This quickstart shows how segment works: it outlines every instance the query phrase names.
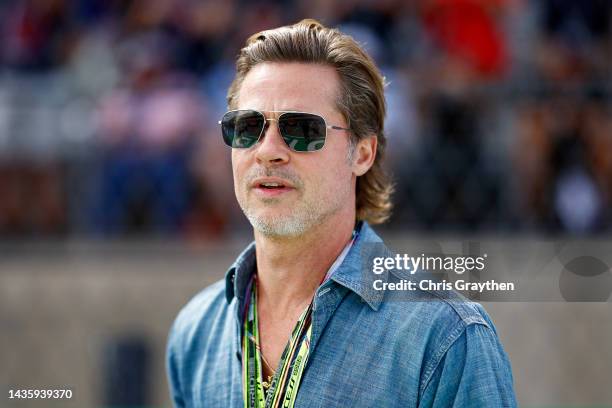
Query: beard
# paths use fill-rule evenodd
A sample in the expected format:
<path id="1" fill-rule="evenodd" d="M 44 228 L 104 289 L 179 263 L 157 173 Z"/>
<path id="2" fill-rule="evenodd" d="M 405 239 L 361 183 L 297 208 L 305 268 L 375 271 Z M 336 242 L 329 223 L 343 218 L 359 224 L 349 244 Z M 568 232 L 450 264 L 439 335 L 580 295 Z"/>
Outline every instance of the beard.
<path id="1" fill-rule="evenodd" d="M 336 189 L 333 202 L 322 200 L 317 196 L 308 196 L 304 190 L 304 183 L 298 175 L 286 169 L 271 169 L 253 169 L 247 173 L 241 187 L 246 194 L 237 194 L 239 205 L 254 229 L 263 235 L 270 238 L 291 238 L 300 236 L 321 223 L 327 218 L 341 209 L 346 201 L 340 191 Z M 267 211 L 267 215 L 261 211 L 262 207 L 282 206 L 282 200 L 287 198 L 255 198 L 259 203 L 249 202 L 248 195 L 252 182 L 258 177 L 278 177 L 290 182 L 299 196 L 293 208 L 287 213 L 285 208 L 279 208 L 278 212 Z"/>
<path id="2" fill-rule="evenodd" d="M 244 213 L 255 230 L 270 238 L 286 238 L 297 237 L 303 234 L 316 224 L 316 219 L 308 214 L 293 214 L 286 216 L 266 216 L 258 214 L 248 208 L 243 208 Z"/>

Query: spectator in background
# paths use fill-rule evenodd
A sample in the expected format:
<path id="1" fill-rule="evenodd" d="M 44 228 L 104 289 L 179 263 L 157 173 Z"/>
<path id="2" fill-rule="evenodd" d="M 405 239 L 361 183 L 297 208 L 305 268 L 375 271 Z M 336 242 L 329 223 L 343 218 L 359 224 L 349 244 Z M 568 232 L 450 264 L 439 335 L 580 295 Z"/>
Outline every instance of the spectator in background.
<path id="1" fill-rule="evenodd" d="M 508 0 L 425 0 L 423 4 L 423 16 L 426 28 L 435 42 L 449 57 L 461 60 L 481 77 L 498 78 L 503 74 L 507 67 L 507 55 L 505 39 L 499 26 L 499 20 L 496 13 L 502 10 Z"/>
<path id="2" fill-rule="evenodd" d="M 66 0 L 30 0 L 14 2 L 5 12 L 4 23 L 0 30 L 2 34 L 1 40 L 2 62 L 7 66 L 24 71 L 41 72 L 56 68 L 66 61 L 74 41 L 74 28 L 70 19 L 69 8 Z"/>
<path id="3" fill-rule="evenodd" d="M 538 82 L 533 86 L 536 97 L 523 108 L 519 121 L 521 125 L 516 141 L 516 159 L 524 190 L 525 215 L 529 215 L 534 225 L 547 231 L 586 234 L 600 231 L 610 226 L 610 210 L 612 203 L 610 192 L 612 144 L 609 115 L 610 107 L 610 72 L 612 61 L 604 55 L 609 54 L 611 3 L 598 0 L 575 2 L 560 0 L 548 0 L 540 4 L 540 30 L 539 51 L 535 57 L 533 69 Z"/>
<path id="4" fill-rule="evenodd" d="M 601 111 L 606 109 L 598 99 L 584 99 L 574 95 L 565 95 L 553 94 L 535 104 L 528 106 L 522 117 L 524 125 L 516 146 L 517 167 L 521 172 L 525 190 L 527 211 L 539 225 L 549 231 L 582 234 L 597 232 L 610 224 L 610 163 L 612 159 L 612 142 L 609 137 L 610 131 L 609 122 L 602 117 Z M 584 106 L 577 110 L 575 106 Z"/>
<path id="5" fill-rule="evenodd" d="M 95 215 L 99 231 L 108 233 L 145 232 L 176 233 L 180 231 L 189 210 L 193 180 L 188 170 L 188 158 L 195 136 L 199 133 L 205 113 L 205 105 L 197 93 L 193 79 L 186 73 L 174 70 L 170 62 L 171 43 L 165 43 L 166 37 L 158 33 L 150 33 L 128 41 L 122 48 L 127 81 L 101 100 L 99 134 L 100 144 L 104 151 L 99 197 L 96 201 Z"/>
<path id="6" fill-rule="evenodd" d="M 66 234 L 68 227 L 67 201 L 64 183 L 65 165 L 52 154 L 47 154 L 43 151 L 48 145 L 39 134 L 31 138 L 23 137 L 17 132 L 21 128 L 28 128 L 23 123 L 32 124 L 32 129 L 37 129 L 37 125 L 45 124 L 49 112 L 44 105 L 44 98 L 54 92 L 40 87 L 51 74 L 66 62 L 74 44 L 74 26 L 69 14 L 69 6 L 65 0 L 30 0 L 26 1 L 5 2 L 0 7 L 0 78 L 4 79 L 0 86 L 0 233 L 15 237 L 22 236 L 56 236 Z M 3 78 L 12 76 L 18 77 L 13 83 Z M 33 108 L 28 111 L 22 108 L 29 103 Z M 39 156 L 33 159 L 27 156 L 33 150 L 33 156 Z M 10 151 L 16 145 L 16 152 Z"/>
<path id="7" fill-rule="evenodd" d="M 422 24 L 428 36 L 430 47 L 426 56 L 421 58 L 418 92 L 422 126 L 420 149 L 398 170 L 399 187 L 397 193 L 399 206 L 407 210 L 395 217 L 403 223 L 427 229 L 476 230 L 497 227 L 505 220 L 501 201 L 501 170 L 491 164 L 484 147 L 484 138 L 497 138 L 496 129 L 484 129 L 484 119 L 491 115 L 492 108 L 489 94 L 484 91 L 484 86 L 503 77 L 509 64 L 505 42 L 496 13 L 503 9 L 504 1 L 492 3 L 478 0 L 431 0 L 423 3 L 421 12 Z"/>

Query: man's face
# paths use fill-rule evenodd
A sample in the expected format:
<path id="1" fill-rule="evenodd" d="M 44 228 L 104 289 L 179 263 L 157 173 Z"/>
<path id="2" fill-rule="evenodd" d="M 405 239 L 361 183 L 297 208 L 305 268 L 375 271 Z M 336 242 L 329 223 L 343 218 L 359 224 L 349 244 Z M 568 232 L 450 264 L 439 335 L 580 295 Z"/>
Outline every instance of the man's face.
<path id="1" fill-rule="evenodd" d="M 235 193 L 240 206 L 255 229 L 264 235 L 279 237 L 294 237 L 302 234 L 318 224 L 333 221 L 336 217 L 354 213 L 355 199 L 355 177 L 351 164 L 347 159 L 349 148 L 349 135 L 348 131 L 328 129 L 324 147 L 320 150 L 312 152 L 294 152 L 286 144 L 279 133 L 277 122 L 271 121 L 257 144 L 249 149 L 232 149 L 232 161 Z M 339 90 L 339 79 L 333 67 L 323 65 L 299 63 L 262 63 L 254 67 L 246 76 L 239 91 L 236 109 L 255 109 L 263 112 L 267 118 L 278 118 L 278 114 L 270 111 L 297 111 L 314 113 L 324 117 L 328 125 L 347 127 L 346 121 L 336 108 L 335 103 Z M 270 183 L 279 183 L 282 187 L 265 187 Z"/>

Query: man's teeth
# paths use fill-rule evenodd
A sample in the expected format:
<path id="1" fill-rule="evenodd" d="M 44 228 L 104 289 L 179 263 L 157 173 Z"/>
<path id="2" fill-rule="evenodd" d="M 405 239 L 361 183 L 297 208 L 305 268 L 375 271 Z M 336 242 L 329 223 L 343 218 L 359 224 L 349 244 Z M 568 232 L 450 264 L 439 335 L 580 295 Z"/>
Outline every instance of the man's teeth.
<path id="1" fill-rule="evenodd" d="M 282 185 L 278 183 L 274 183 L 270 182 L 272 183 L 262 183 L 262 186 L 267 187 L 281 187 Z"/>

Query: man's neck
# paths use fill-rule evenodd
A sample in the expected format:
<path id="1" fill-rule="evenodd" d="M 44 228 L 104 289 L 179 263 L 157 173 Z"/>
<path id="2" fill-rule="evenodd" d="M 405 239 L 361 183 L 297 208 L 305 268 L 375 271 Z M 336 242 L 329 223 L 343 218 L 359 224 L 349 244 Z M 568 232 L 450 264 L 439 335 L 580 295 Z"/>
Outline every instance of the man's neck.
<path id="1" fill-rule="evenodd" d="M 335 260 L 340 254 L 351 238 L 354 225 L 354 218 L 346 218 L 327 222 L 314 228 L 301 236 L 293 238 L 271 238 L 255 232 L 258 285 L 258 304 L 265 305 L 277 311 L 281 315 L 289 316 L 306 307 L 310 301 L 323 278 Z"/>

